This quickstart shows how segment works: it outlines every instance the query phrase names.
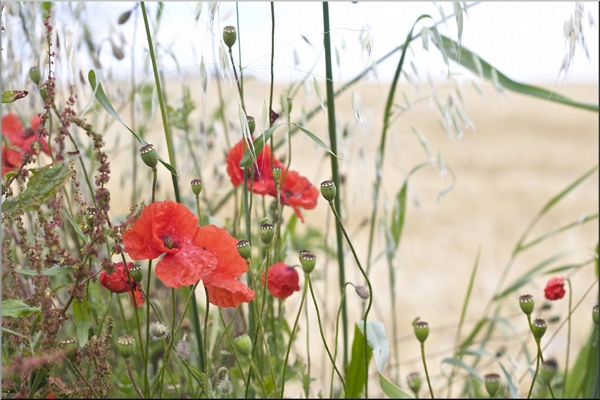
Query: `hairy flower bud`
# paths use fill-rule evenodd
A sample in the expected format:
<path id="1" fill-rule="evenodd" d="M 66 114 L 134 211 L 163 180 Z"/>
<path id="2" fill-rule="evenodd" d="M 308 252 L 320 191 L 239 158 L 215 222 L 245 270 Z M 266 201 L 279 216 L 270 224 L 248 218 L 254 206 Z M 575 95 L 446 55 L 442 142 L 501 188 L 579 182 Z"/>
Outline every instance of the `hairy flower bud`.
<path id="1" fill-rule="evenodd" d="M 169 334 L 169 329 L 166 324 L 159 322 L 154 322 L 152 323 L 151 323 L 149 328 L 150 332 L 150 336 L 152 340 L 159 340 L 164 338 L 168 338 Z"/>
<path id="2" fill-rule="evenodd" d="M 282 173 L 282 168 L 278 166 L 274 166 L 272 170 L 274 180 L 275 180 L 276 185 L 278 185 L 280 184 L 280 180 Z"/>
<path id="3" fill-rule="evenodd" d="M 370 297 L 370 292 L 368 288 L 362 285 L 357 285 L 359 286 L 355 286 L 355 291 L 358 296 L 362 299 L 364 300 L 368 300 Z"/>

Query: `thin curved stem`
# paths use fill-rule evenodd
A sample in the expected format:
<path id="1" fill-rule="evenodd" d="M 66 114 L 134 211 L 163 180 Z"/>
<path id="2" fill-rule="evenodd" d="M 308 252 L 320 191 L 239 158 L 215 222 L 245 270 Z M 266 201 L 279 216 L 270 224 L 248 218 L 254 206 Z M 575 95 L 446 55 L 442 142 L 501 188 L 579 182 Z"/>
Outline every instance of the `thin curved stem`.
<path id="1" fill-rule="evenodd" d="M 337 358 L 338 343 L 339 333 L 339 322 L 340 316 L 342 309 L 342 304 L 343 304 L 346 291 L 345 290 L 350 283 L 346 282 L 343 288 L 339 306 L 338 307 L 338 311 L 336 317 L 335 333 L 334 348 L 334 353 L 333 357 L 334 363 Z M 330 393 L 329 398 L 333 398 L 333 383 L 334 371 L 332 368 L 330 383 Z"/>
<path id="2" fill-rule="evenodd" d="M 568 287 L 569 291 L 568 314 L 567 322 L 568 326 L 567 341 L 566 358 L 565 365 L 565 369 L 563 381 L 563 397 L 566 398 L 566 394 L 567 380 L 569 369 L 570 348 L 571 338 L 571 329 L 572 297 L 572 286 L 571 282 L 569 278 L 567 278 Z M 550 385 L 548 385 L 551 391 L 552 390 Z"/>
<path id="3" fill-rule="evenodd" d="M 422 341 L 421 346 L 421 355 L 427 381 L 430 393 L 432 399 L 434 399 L 434 396 L 427 367 L 424 348 L 424 344 Z"/>
<path id="4" fill-rule="evenodd" d="M 539 371 L 539 366 L 542 352 L 541 354 L 540 340 L 536 338 L 537 351 L 536 364 L 536 368 L 528 394 L 527 399 L 530 399 L 533 388 Z"/>

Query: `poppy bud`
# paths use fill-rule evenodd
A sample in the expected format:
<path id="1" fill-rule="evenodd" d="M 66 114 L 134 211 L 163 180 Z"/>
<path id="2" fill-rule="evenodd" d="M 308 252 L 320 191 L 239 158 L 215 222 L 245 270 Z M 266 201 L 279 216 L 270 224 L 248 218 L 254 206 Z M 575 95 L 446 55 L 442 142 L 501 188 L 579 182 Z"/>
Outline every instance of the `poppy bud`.
<path id="1" fill-rule="evenodd" d="M 120 355 L 126 359 L 130 358 L 133 354 L 134 350 L 134 346 L 135 340 L 132 336 L 128 335 L 125 335 L 118 338 L 118 350 Z"/>
<path id="2" fill-rule="evenodd" d="M 246 259 L 245 260 L 250 258 L 251 256 L 251 246 L 248 240 L 239 240 L 237 244 L 237 248 L 238 252 L 242 258 Z"/>
<path id="3" fill-rule="evenodd" d="M 203 184 L 202 180 L 198 179 L 195 179 L 191 181 L 191 185 L 193 193 L 197 196 L 201 193 L 203 188 Z"/>
<path id="4" fill-rule="evenodd" d="M 310 254 L 304 254 L 299 256 L 300 262 L 302 266 L 303 270 L 305 274 L 310 274 L 314 269 L 316 265 L 316 258 L 314 255 Z"/>
<path id="5" fill-rule="evenodd" d="M 407 383 L 409 387 L 413 392 L 415 395 L 415 397 L 417 397 L 421 387 L 422 383 L 422 381 L 419 373 L 417 372 L 412 372 L 414 373 L 410 373 L 407 377 Z"/>
<path id="6" fill-rule="evenodd" d="M 599 323 L 599 308 L 598 304 L 593 307 L 592 316 L 592 318 L 595 324 L 598 325 Z"/>
<path id="7" fill-rule="evenodd" d="M 274 166 L 272 170 L 273 176 L 274 179 L 276 184 L 278 185 L 280 184 L 280 180 L 282 173 L 282 168 L 278 166 Z"/>
<path id="8" fill-rule="evenodd" d="M 32 67 L 29 72 L 29 76 L 32 81 L 37 85 L 39 85 L 41 79 L 41 75 L 40 71 L 38 67 Z"/>
<path id="9" fill-rule="evenodd" d="M 155 169 L 158 163 L 158 155 L 152 144 L 147 144 L 140 149 L 140 154 L 143 161 L 147 166 L 153 169 Z"/>
<path id="10" fill-rule="evenodd" d="M 320 188 L 322 196 L 329 202 L 331 202 L 334 200 L 336 193 L 336 186 L 334 182 L 328 180 L 321 183 L 321 187 Z"/>
<path id="11" fill-rule="evenodd" d="M 68 337 L 63 339 L 59 342 L 60 346 L 64 348 L 65 350 L 65 355 L 70 359 L 74 356 L 76 348 L 75 345 L 75 339 L 71 337 Z"/>
<path id="12" fill-rule="evenodd" d="M 230 50 L 235 43 L 237 38 L 237 35 L 235 27 L 231 26 L 226 26 L 223 31 L 223 40 Z"/>
<path id="13" fill-rule="evenodd" d="M 158 322 L 153 322 L 150 326 L 149 330 L 150 332 L 150 336 L 152 340 L 159 340 L 163 338 L 167 338 L 169 335 L 169 328 L 164 323 Z"/>
<path id="14" fill-rule="evenodd" d="M 245 357 L 249 357 L 252 351 L 252 342 L 250 338 L 247 333 L 240 333 L 234 337 L 233 344 L 237 352 L 241 355 Z"/>
<path id="15" fill-rule="evenodd" d="M 494 397 L 498 391 L 500 387 L 500 377 L 498 374 L 494 373 L 490 373 L 490 374 L 485 375 L 484 380 L 486 389 L 490 397 Z"/>
<path id="16" fill-rule="evenodd" d="M 522 310 L 526 315 L 530 315 L 533 311 L 534 307 L 534 300 L 532 295 L 528 294 L 519 297 L 519 303 L 520 307 Z"/>
<path id="17" fill-rule="evenodd" d="M 429 334 L 429 326 L 428 322 L 420 321 L 413 324 L 413 326 L 414 332 L 418 340 L 422 343 L 424 343 L 427 338 Z"/>
<path id="18" fill-rule="evenodd" d="M 274 236 L 274 228 L 272 224 L 268 223 L 264 223 L 260 225 L 260 237 L 264 244 L 270 244 Z"/>
<path id="19" fill-rule="evenodd" d="M 540 370 L 540 378 L 544 384 L 549 386 L 551 381 L 556 374 L 558 369 L 558 365 L 555 359 L 551 358 L 542 362 Z"/>
<path id="20" fill-rule="evenodd" d="M 368 300 L 370 297 L 370 293 L 368 288 L 362 285 L 357 285 L 359 286 L 355 286 L 355 291 L 358 296 L 362 299 L 364 300 Z"/>
<path id="21" fill-rule="evenodd" d="M 249 130 L 251 135 L 254 133 L 256 125 L 254 117 L 250 116 L 247 116 L 247 121 Z"/>
<path id="22" fill-rule="evenodd" d="M 142 268 L 140 264 L 134 264 L 130 269 L 130 274 L 132 279 L 139 283 L 143 278 L 143 273 Z"/>
<path id="23" fill-rule="evenodd" d="M 545 319 L 541 318 L 535 318 L 533 321 L 531 328 L 533 334 L 536 339 L 541 339 L 545 333 L 547 329 L 547 322 Z"/>
<path id="24" fill-rule="evenodd" d="M 124 12 L 119 16 L 118 20 L 118 24 L 121 25 L 127 22 L 131 15 L 132 11 L 133 10 L 129 10 L 125 12 Z"/>
<path id="25" fill-rule="evenodd" d="M 219 379 L 216 387 L 217 391 L 217 392 L 221 397 L 225 397 L 225 398 L 229 397 L 230 394 L 233 393 L 234 388 L 232 383 L 229 379 L 229 375 L 225 369 L 225 373 L 220 375 L 224 375 L 223 377 Z"/>

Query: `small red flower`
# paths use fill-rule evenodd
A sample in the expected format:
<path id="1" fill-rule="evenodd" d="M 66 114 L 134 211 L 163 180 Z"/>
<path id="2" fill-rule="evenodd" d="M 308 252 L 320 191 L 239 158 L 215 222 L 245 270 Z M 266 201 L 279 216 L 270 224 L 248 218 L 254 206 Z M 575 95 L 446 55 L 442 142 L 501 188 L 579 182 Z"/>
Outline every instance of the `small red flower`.
<path id="1" fill-rule="evenodd" d="M 291 206 L 303 223 L 304 221 L 303 217 L 298 207 L 302 207 L 307 210 L 314 209 L 317 204 L 317 200 L 321 192 L 305 178 L 295 171 L 290 170 L 285 177 L 280 193 L 280 200 L 282 204 Z"/>
<path id="2" fill-rule="evenodd" d="M 194 244 L 212 254 L 217 259 L 217 264 L 216 268 L 204 277 L 203 282 L 208 292 L 208 296 L 209 302 L 219 307 L 238 307 L 241 303 L 250 301 L 255 298 L 255 293 L 251 289 L 236 278 L 240 277 L 248 269 L 246 263 L 237 250 L 237 240 L 232 237 L 226 230 L 212 225 L 200 227 Z"/>
<path id="3" fill-rule="evenodd" d="M 254 164 L 254 183 L 248 182 L 248 190 L 252 183 L 252 191 L 260 195 L 275 194 L 275 185 L 270 162 L 271 156 L 271 148 L 266 144 L 258 155 Z M 242 185 L 244 181 L 244 170 L 239 165 L 248 146 L 245 139 L 241 139 L 238 143 L 231 148 L 226 158 L 227 166 L 227 172 L 234 186 Z M 273 166 L 278 166 L 284 169 L 284 165 L 274 157 Z"/>
<path id="4" fill-rule="evenodd" d="M 152 203 L 144 209 L 139 219 L 134 223 L 133 227 L 124 232 L 123 237 L 124 249 L 132 259 L 137 260 L 158 258 L 161 254 L 166 253 L 162 260 L 156 265 L 155 272 L 158 278 L 168 287 L 175 288 L 195 284 L 217 266 L 217 259 L 210 253 L 192 244 L 199 232 L 198 219 L 191 211 L 181 204 L 171 201 Z"/>
<path id="5" fill-rule="evenodd" d="M 13 114 L 8 114 L 2 117 L 2 129 L 3 135 L 8 139 L 10 146 L 8 147 L 2 146 L 2 173 L 3 177 L 7 173 L 16 169 L 21 166 L 23 153 L 32 150 L 32 145 L 37 139 L 39 135 L 40 121 L 40 116 L 34 116 L 31 121 L 31 128 L 24 130 L 21 122 L 17 116 Z M 48 144 L 44 138 L 40 139 L 41 150 L 48 154 L 49 150 Z"/>
<path id="6" fill-rule="evenodd" d="M 267 288 L 273 296 L 280 299 L 284 299 L 290 296 L 295 291 L 300 291 L 299 282 L 299 276 L 296 268 L 290 266 L 282 262 L 278 263 L 273 265 L 269 268 L 268 273 Z M 262 278 L 263 285 L 265 280 L 264 272 L 263 271 Z"/>
<path id="7" fill-rule="evenodd" d="M 144 301 L 144 296 L 135 280 L 131 279 L 131 285 L 130 287 L 128 276 L 124 266 L 123 261 L 115 265 L 115 271 L 110 274 L 103 270 L 100 272 L 99 277 L 100 283 L 109 290 L 115 293 L 128 293 L 132 304 L 135 304 L 131 292 L 131 287 L 133 287 L 133 294 L 135 297 L 135 303 L 137 307 L 141 307 Z M 127 265 L 128 270 L 132 267 L 133 263 L 129 262 Z"/>
<path id="8" fill-rule="evenodd" d="M 565 277 L 554 277 L 549 280 L 544 290 L 545 298 L 552 301 L 558 300 L 563 298 L 566 292 L 564 288 L 564 283 Z"/>

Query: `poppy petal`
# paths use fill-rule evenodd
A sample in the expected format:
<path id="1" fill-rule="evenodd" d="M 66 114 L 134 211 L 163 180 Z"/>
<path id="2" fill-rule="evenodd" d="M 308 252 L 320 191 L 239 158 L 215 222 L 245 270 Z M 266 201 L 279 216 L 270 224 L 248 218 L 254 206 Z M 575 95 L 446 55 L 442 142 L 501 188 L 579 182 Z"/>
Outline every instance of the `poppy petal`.
<path id="1" fill-rule="evenodd" d="M 193 245 L 185 245 L 175 254 L 167 254 L 157 265 L 155 271 L 157 277 L 168 287 L 177 288 L 194 284 L 201 280 L 217 267 L 217 258 L 212 254 Z"/>
<path id="2" fill-rule="evenodd" d="M 136 305 L 138 308 L 142 306 L 144 302 L 145 299 L 143 294 L 138 286 L 136 285 L 133 291 L 134 295 L 132 295 L 131 291 L 126 292 L 129 294 L 129 295 L 131 302 L 132 305 Z M 133 296 L 135 296 L 135 304 L 134 301 Z"/>
<path id="3" fill-rule="evenodd" d="M 230 307 L 237 307 L 242 303 L 246 303 L 255 298 L 255 293 L 248 286 L 236 279 L 217 274 L 211 274 L 204 282 L 208 295 L 209 302 L 219 307 L 225 308 Z"/>
<path id="4" fill-rule="evenodd" d="M 212 225 L 206 225 L 198 229 L 198 233 L 193 243 L 197 247 L 207 250 L 215 256 L 218 261 L 218 273 L 232 278 L 236 278 L 242 275 L 248 269 L 245 261 L 239 254 L 237 247 L 237 240 L 230 235 L 225 229 Z"/>
<path id="5" fill-rule="evenodd" d="M 16 115 L 12 114 L 8 114 L 2 117 L 2 131 L 3 135 L 7 137 L 12 144 L 20 147 L 22 140 L 23 127 L 21 121 Z"/>

